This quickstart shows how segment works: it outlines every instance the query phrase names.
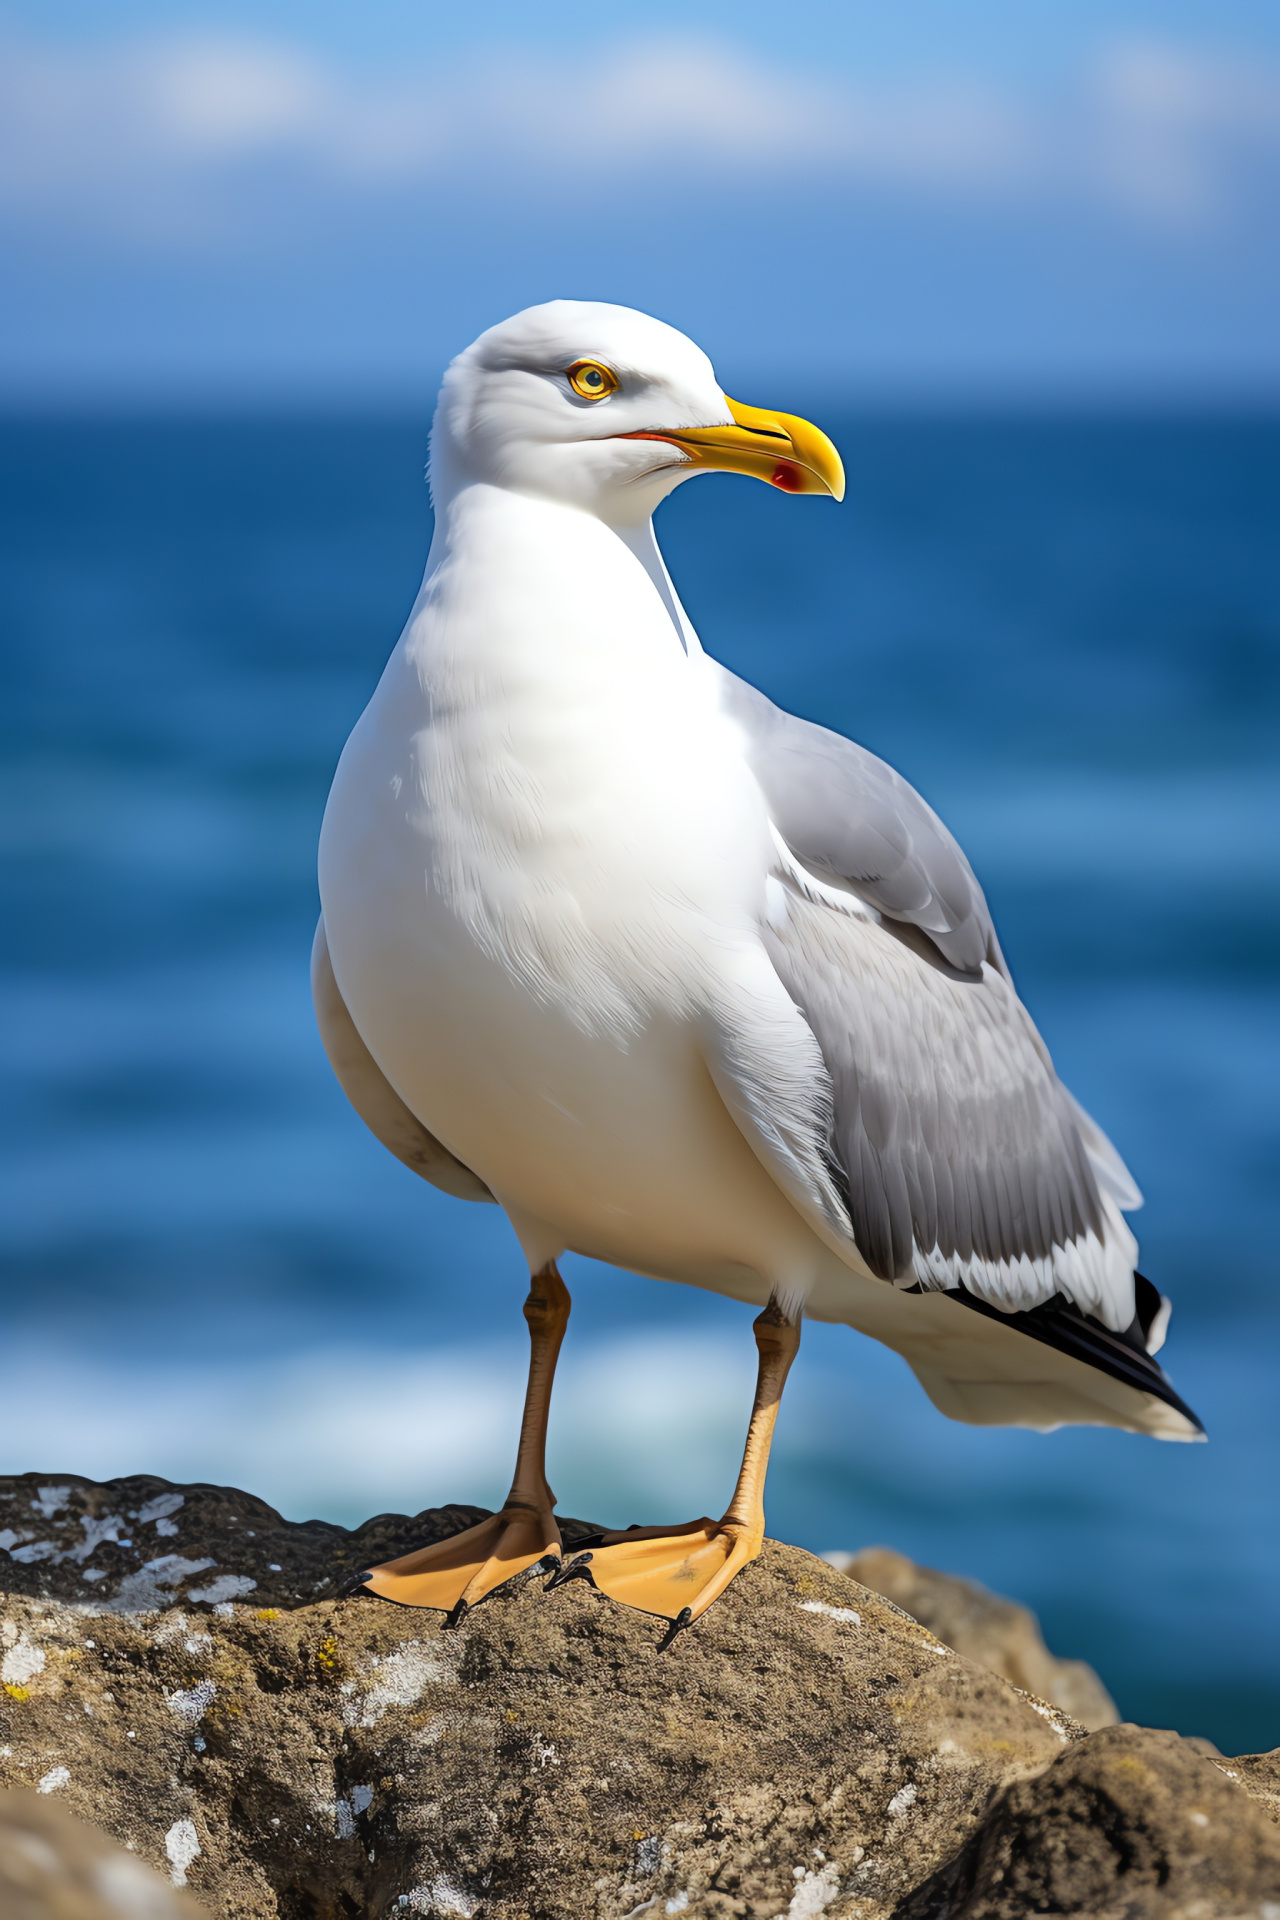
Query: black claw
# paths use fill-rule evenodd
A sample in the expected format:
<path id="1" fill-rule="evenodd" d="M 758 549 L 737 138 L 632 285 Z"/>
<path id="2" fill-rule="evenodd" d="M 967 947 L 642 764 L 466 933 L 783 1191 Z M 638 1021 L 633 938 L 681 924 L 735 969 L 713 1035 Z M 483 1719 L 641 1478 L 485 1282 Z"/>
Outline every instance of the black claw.
<path id="1" fill-rule="evenodd" d="M 350 1597 L 365 1590 L 365 1584 L 372 1576 L 372 1570 L 365 1570 L 348 1574 L 338 1586 L 336 1597 Z"/>
<path id="2" fill-rule="evenodd" d="M 691 1608 L 687 1607 L 682 1609 L 670 1626 L 656 1649 L 657 1653 L 663 1653 L 669 1649 L 679 1633 L 688 1627 L 691 1621 Z"/>
<path id="3" fill-rule="evenodd" d="M 578 1553 L 569 1561 L 561 1565 L 548 1582 L 545 1591 L 550 1591 L 576 1577 L 591 1579 L 589 1568 L 594 1555 L 589 1551 Z"/>
<path id="4" fill-rule="evenodd" d="M 469 1610 L 469 1604 L 464 1598 L 460 1598 L 452 1609 L 447 1615 L 442 1630 L 452 1630 L 458 1628 Z"/>

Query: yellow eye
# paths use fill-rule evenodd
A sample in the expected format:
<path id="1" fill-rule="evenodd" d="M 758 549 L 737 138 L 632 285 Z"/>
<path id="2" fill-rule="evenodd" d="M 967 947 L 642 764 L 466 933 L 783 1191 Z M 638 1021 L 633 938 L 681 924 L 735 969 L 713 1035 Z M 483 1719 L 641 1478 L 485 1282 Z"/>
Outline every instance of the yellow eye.
<path id="1" fill-rule="evenodd" d="M 590 360 L 581 360 L 567 369 L 567 377 L 575 392 L 588 400 L 597 400 L 606 397 L 617 389 L 619 383 L 615 375 L 603 364 Z"/>

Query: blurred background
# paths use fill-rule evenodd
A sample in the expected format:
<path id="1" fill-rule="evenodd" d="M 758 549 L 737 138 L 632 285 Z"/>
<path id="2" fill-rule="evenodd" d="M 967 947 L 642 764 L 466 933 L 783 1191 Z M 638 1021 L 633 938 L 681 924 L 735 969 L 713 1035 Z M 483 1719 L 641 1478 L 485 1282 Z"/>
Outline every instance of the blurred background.
<path id="1" fill-rule="evenodd" d="M 842 509 L 717 476 L 684 488 L 661 510 L 659 536 L 706 647 L 797 711 L 852 733 L 902 768 L 958 832 L 988 892 L 1014 973 L 1066 1079 L 1118 1142 L 1145 1191 L 1143 1267 L 1177 1303 L 1165 1362 L 1212 1436 L 1192 1449 L 1106 1432 L 979 1432 L 944 1422 L 897 1359 L 842 1329 L 810 1328 L 784 1405 L 770 1486 L 770 1531 L 820 1551 L 885 1542 L 1035 1605 L 1056 1651 L 1092 1660 L 1128 1717 L 1210 1736 L 1228 1753 L 1280 1744 L 1278 1636 L 1280 880 L 1280 17 L 1270 0 L 964 0 L 614 5 L 600 9 L 335 0 L 8 0 L 0 9 L 0 372 L 3 1117 L 0 1468 L 235 1481 L 302 1518 L 502 1498 L 511 1466 L 525 1357 L 521 1256 L 500 1215 L 438 1195 L 387 1156 L 345 1106 L 314 1034 L 307 989 L 317 827 L 334 762 L 412 603 L 431 533 L 422 467 L 441 367 L 485 324 L 560 294 L 637 304 L 694 335 L 735 397 L 816 416 L 842 447 L 851 481 Z M 745 1308 L 568 1260 L 576 1306 L 552 1425 L 550 1471 L 563 1511 L 622 1525 L 721 1509 L 736 1466 L 755 1360 Z"/>

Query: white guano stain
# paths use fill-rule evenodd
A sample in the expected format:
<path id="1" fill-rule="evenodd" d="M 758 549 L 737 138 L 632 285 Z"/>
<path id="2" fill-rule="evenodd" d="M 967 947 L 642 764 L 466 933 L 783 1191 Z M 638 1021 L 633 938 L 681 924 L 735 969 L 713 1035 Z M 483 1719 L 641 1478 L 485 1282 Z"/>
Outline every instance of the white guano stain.
<path id="1" fill-rule="evenodd" d="M 189 1690 L 180 1690 L 165 1694 L 166 1705 L 176 1717 L 192 1725 L 198 1724 L 216 1697 L 217 1686 L 211 1679 L 205 1679 Z"/>
<path id="2" fill-rule="evenodd" d="M 68 1561 L 84 1563 L 99 1545 L 106 1542 L 127 1546 L 133 1545 L 131 1539 L 121 1531 L 129 1525 L 122 1515 L 113 1513 L 98 1517 L 82 1514 L 79 1525 L 85 1537 L 71 1548 L 61 1548 L 57 1541 L 49 1539 L 36 1540 L 12 1549 L 11 1557 L 22 1564 L 34 1564 L 49 1560 L 58 1565 Z M 31 1506 L 48 1518 L 52 1518 L 61 1502 L 47 1508 L 33 1501 Z M 46 1488 L 40 1492 L 52 1496 L 66 1493 L 70 1489 Z"/>
<path id="3" fill-rule="evenodd" d="M 918 1787 L 913 1783 L 908 1783 L 895 1793 L 888 1804 L 888 1814 L 894 1818 L 902 1818 L 910 1809 L 918 1796 Z"/>
<path id="4" fill-rule="evenodd" d="M 69 1501 L 71 1490 L 70 1485 L 50 1485 L 37 1488 L 37 1499 L 30 1503 L 31 1507 L 45 1519 L 52 1519 Z"/>
<path id="5" fill-rule="evenodd" d="M 216 1565 L 212 1558 L 188 1559 L 174 1553 L 153 1559 L 137 1571 L 125 1577 L 108 1605 L 108 1611 L 124 1614 L 153 1612 L 173 1604 L 179 1596 L 170 1590 L 178 1587 L 183 1581 Z"/>
<path id="6" fill-rule="evenodd" d="M 71 1779 L 70 1769 L 65 1766 L 57 1766 L 43 1775 L 37 1783 L 36 1791 L 41 1794 L 50 1794 L 64 1787 Z"/>
<path id="7" fill-rule="evenodd" d="M 855 1609 L 835 1606 L 819 1601 L 811 1600 L 798 1603 L 800 1610 L 808 1613 L 822 1615 L 840 1623 L 858 1626 L 862 1625 L 862 1617 Z"/>
<path id="8" fill-rule="evenodd" d="M 185 1503 L 185 1496 L 179 1493 L 170 1493 L 157 1496 L 140 1508 L 134 1517 L 140 1525 L 157 1524 L 157 1531 L 165 1531 L 158 1524 L 169 1520 L 171 1516 L 181 1510 Z M 170 1527 L 166 1531 L 173 1532 L 177 1529 Z"/>
<path id="9" fill-rule="evenodd" d="M 429 1684 L 454 1681 L 454 1672 L 439 1653 L 414 1640 L 392 1654 L 374 1661 L 372 1679 L 365 1692 L 350 1703 L 346 1710 L 347 1724 L 371 1727 L 392 1707 L 414 1705 Z"/>
<path id="10" fill-rule="evenodd" d="M 0 1664 L 0 1682 L 13 1685 L 25 1685 L 45 1670 L 46 1664 L 46 1653 L 30 1641 L 25 1631 L 15 1643 L 6 1652 Z"/>
<path id="11" fill-rule="evenodd" d="M 132 1544 L 131 1539 L 121 1531 L 128 1524 L 122 1515 L 110 1514 L 102 1517 L 82 1516 L 80 1523 L 86 1537 L 76 1546 L 58 1557 L 82 1563 L 88 1560 L 98 1546 L 106 1542 L 128 1546 Z"/>
<path id="12" fill-rule="evenodd" d="M 798 1885 L 787 1908 L 788 1920 L 808 1920 L 824 1911 L 838 1896 L 840 1889 L 838 1870 L 835 1863 L 828 1863 L 817 1873 L 808 1870 Z"/>
<path id="13" fill-rule="evenodd" d="M 223 1604 L 245 1596 L 256 1588 L 257 1581 L 245 1575 L 223 1574 L 206 1587 L 189 1590 L 187 1597 L 190 1601 Z"/>
<path id="14" fill-rule="evenodd" d="M 468 1920 L 476 1912 L 478 1901 L 443 1875 L 438 1875 L 430 1884 L 422 1885 L 399 1897 L 398 1905 L 412 1912 L 427 1914 L 459 1915 Z"/>
<path id="15" fill-rule="evenodd" d="M 1024 1695 L 1032 1710 L 1049 1723 L 1061 1743 L 1066 1744 L 1070 1736 L 1062 1726 L 1060 1716 L 1052 1707 L 1030 1695 Z"/>
<path id="16" fill-rule="evenodd" d="M 165 1837 L 165 1850 L 171 1865 L 170 1877 L 173 1884 L 179 1888 L 187 1885 L 187 1871 L 201 1852 L 197 1831 L 192 1820 L 185 1818 L 177 1821 L 171 1826 Z"/>

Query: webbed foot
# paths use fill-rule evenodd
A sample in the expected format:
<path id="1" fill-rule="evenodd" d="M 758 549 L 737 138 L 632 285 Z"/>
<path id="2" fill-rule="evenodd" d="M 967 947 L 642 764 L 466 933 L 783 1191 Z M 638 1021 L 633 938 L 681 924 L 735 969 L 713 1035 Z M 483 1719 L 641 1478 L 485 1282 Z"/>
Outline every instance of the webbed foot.
<path id="1" fill-rule="evenodd" d="M 510 1504 L 500 1512 L 458 1534 L 371 1569 L 349 1581 L 347 1591 L 366 1591 L 401 1605 L 442 1609 L 458 1619 L 488 1594 L 543 1559 L 562 1560 L 560 1529 L 549 1507 L 538 1509 Z"/>
<path id="2" fill-rule="evenodd" d="M 667 1619 L 673 1627 L 664 1644 L 708 1609 L 735 1577 L 760 1551 L 763 1532 L 729 1517 L 717 1522 L 705 1517 L 675 1528 L 650 1527 L 603 1534 L 597 1543 L 567 1559 L 548 1584 L 553 1587 L 576 1577 L 588 1579 L 612 1600 Z"/>

